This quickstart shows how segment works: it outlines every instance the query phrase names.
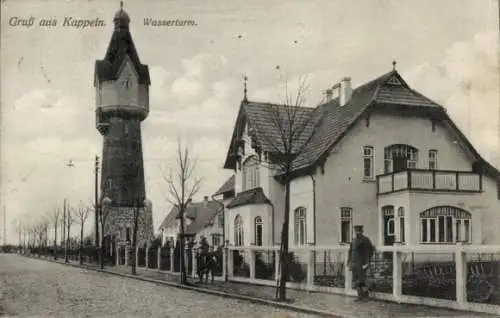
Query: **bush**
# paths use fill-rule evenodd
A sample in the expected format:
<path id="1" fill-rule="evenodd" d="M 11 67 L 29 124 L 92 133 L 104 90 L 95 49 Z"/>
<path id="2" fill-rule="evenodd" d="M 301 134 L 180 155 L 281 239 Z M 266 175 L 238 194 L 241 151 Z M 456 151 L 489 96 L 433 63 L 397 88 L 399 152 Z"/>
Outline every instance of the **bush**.
<path id="1" fill-rule="evenodd" d="M 288 255 L 288 274 L 287 281 L 299 282 L 303 282 L 307 277 L 307 270 L 305 270 L 303 266 L 294 255 L 295 254 L 291 251 Z"/>

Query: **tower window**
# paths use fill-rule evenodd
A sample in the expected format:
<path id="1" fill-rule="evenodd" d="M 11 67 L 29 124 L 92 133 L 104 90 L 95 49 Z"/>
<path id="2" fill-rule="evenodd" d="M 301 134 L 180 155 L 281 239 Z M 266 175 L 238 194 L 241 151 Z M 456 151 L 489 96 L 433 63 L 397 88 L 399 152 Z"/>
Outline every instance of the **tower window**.
<path id="1" fill-rule="evenodd" d="M 122 87 L 123 85 L 126 89 L 130 88 L 131 84 L 131 83 L 130 79 L 127 79 L 122 81 Z"/>

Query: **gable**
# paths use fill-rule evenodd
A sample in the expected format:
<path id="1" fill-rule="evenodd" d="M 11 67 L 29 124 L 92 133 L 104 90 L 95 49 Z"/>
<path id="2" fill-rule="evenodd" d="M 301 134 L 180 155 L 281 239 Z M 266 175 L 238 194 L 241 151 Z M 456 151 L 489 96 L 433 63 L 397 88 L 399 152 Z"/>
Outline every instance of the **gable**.
<path id="1" fill-rule="evenodd" d="M 120 80 L 124 80 L 128 79 L 132 81 L 134 85 L 138 83 L 138 74 L 131 60 L 127 55 L 118 71 L 118 79 Z"/>

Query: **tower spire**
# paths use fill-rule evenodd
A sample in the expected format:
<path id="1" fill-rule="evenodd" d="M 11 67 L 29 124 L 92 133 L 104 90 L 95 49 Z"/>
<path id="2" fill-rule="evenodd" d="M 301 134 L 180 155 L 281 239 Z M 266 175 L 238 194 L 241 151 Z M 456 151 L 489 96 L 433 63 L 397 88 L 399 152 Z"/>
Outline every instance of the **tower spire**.
<path id="1" fill-rule="evenodd" d="M 123 11 L 123 0 L 121 0 L 120 3 L 120 10 Z"/>
<path id="2" fill-rule="evenodd" d="M 395 59 L 392 61 L 393 70 L 396 70 L 396 65 L 397 63 Z"/>
<path id="3" fill-rule="evenodd" d="M 244 96 L 243 100 L 246 102 L 248 101 L 247 96 L 247 84 L 248 78 L 245 73 L 243 76 L 244 86 Z"/>

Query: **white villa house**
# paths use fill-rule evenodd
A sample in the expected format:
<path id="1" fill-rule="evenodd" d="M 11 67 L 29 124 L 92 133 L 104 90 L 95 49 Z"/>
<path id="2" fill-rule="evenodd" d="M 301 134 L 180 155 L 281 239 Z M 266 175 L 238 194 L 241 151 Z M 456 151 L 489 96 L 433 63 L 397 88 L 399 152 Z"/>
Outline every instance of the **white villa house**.
<path id="1" fill-rule="evenodd" d="M 363 225 L 367 236 L 378 246 L 400 242 L 407 245 L 468 243 L 473 244 L 500 244 L 500 210 L 499 171 L 483 159 L 448 115 L 446 109 L 411 88 L 394 68 L 389 72 L 355 89 L 351 88 L 351 78 L 345 78 L 328 91 L 326 103 L 315 107 L 300 107 L 298 114 L 313 118 L 308 129 L 313 135 L 293 165 L 293 179 L 291 183 L 289 236 L 291 248 L 303 245 L 336 245 L 351 242 L 354 224 Z M 277 128 L 270 119 L 274 110 L 284 111 L 284 106 L 250 101 L 245 96 L 239 110 L 223 168 L 234 170 L 234 199 L 226 195 L 224 216 L 226 238 L 231 245 L 242 246 L 258 245 L 267 246 L 279 244 L 284 212 L 285 186 L 278 181 L 279 174 L 271 161 L 275 149 L 261 137 L 278 138 Z"/>

